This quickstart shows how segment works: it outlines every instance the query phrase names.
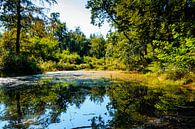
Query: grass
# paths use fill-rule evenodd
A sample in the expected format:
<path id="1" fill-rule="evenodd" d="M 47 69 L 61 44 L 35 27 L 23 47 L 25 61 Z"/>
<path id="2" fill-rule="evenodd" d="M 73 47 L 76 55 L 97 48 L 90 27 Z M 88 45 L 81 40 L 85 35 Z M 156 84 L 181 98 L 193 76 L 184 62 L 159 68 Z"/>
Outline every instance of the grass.
<path id="1" fill-rule="evenodd" d="M 117 80 L 130 81 L 142 84 L 152 88 L 161 88 L 169 86 L 177 86 L 181 88 L 185 88 L 189 90 L 195 90 L 195 78 L 191 77 L 192 81 L 188 84 L 185 84 L 186 80 L 186 78 L 184 78 L 177 80 L 176 81 L 172 80 L 166 78 L 166 74 L 158 75 L 154 73 L 150 73 L 146 74 L 141 73 L 132 71 L 131 72 L 119 71 L 93 71 L 89 70 L 89 71 L 84 70 L 80 70 L 83 72 L 92 72 L 94 77 L 109 78 L 115 80 Z M 195 76 L 194 74 L 191 75 Z"/>

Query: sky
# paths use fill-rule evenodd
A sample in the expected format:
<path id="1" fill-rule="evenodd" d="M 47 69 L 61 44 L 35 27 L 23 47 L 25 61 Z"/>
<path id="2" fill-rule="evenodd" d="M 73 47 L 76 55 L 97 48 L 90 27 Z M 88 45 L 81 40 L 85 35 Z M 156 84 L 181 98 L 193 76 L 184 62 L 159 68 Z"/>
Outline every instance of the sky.
<path id="1" fill-rule="evenodd" d="M 53 12 L 59 12 L 60 14 L 60 19 L 62 22 L 66 22 L 67 26 L 69 30 L 75 30 L 76 27 L 80 26 L 82 32 L 88 37 L 92 34 L 95 33 L 100 34 L 101 32 L 105 37 L 110 28 L 108 23 L 106 23 L 100 28 L 91 24 L 90 25 L 91 19 L 90 20 L 91 13 L 90 15 L 90 10 L 85 8 L 85 6 L 87 2 L 87 0 L 57 0 L 58 4 L 54 5 L 53 4 L 50 8 L 50 13 Z"/>

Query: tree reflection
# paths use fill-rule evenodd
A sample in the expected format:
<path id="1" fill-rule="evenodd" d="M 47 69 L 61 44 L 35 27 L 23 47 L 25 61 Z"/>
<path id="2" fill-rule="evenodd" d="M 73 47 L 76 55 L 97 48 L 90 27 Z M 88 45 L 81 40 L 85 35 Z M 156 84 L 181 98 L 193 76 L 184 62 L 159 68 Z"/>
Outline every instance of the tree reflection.
<path id="1" fill-rule="evenodd" d="M 110 114 L 114 115 L 113 119 L 110 124 L 115 128 L 120 128 L 124 129 L 129 128 L 140 128 L 145 125 L 147 124 L 148 120 L 153 119 L 157 119 L 162 118 L 167 115 L 171 111 L 176 110 L 177 107 L 184 104 L 188 100 L 189 96 L 189 92 L 186 92 L 182 91 L 176 87 L 174 88 L 165 87 L 164 89 L 150 88 L 135 83 L 129 82 L 123 82 L 121 83 L 114 84 L 111 86 L 109 86 L 107 92 L 110 97 L 111 101 L 111 102 L 107 107 L 107 108 L 110 112 Z M 168 122 L 162 120 L 162 125 L 164 124 L 163 122 Z M 180 123 L 179 122 L 174 124 L 176 125 Z M 167 128 L 168 126 L 164 127 L 162 128 Z"/>
<path id="2" fill-rule="evenodd" d="M 3 127 L 8 128 L 27 128 L 31 125 L 40 125 L 45 128 L 52 123 L 60 123 L 60 118 L 61 113 L 67 111 L 68 106 L 75 105 L 78 109 L 85 102 L 86 96 L 90 96 L 91 101 L 101 103 L 105 94 L 105 88 L 98 87 L 94 86 L 93 87 L 85 86 L 75 86 L 71 84 L 61 83 L 51 84 L 44 80 L 40 80 L 39 84 L 32 86 L 22 86 L 15 88 L 11 88 L 1 87 L 0 92 L 1 96 L 5 96 L 0 100 L 6 106 L 4 114 L 0 114 L 1 115 L 0 120 L 8 121 L 8 124 Z"/>
<path id="3" fill-rule="evenodd" d="M 62 113 L 66 113 L 69 107 L 73 105 L 79 109 L 88 97 L 90 101 L 95 103 L 100 104 L 104 102 L 105 95 L 109 96 L 110 102 L 106 107 L 108 111 L 108 114 L 99 115 L 95 115 L 91 116 L 89 120 L 91 123 L 90 128 L 105 128 L 109 127 L 125 129 L 128 128 L 154 127 L 152 126 L 145 126 L 147 122 L 151 119 L 163 118 L 162 116 L 168 115 L 170 111 L 172 111 L 189 101 L 189 98 L 192 98 L 188 91 L 182 91 L 177 88 L 162 88 L 164 89 L 150 88 L 135 83 L 129 82 L 125 82 L 113 83 L 108 86 L 96 85 L 91 86 L 89 82 L 87 85 L 76 85 L 65 83 L 52 83 L 48 80 L 40 80 L 37 85 L 29 86 L 21 86 L 16 88 L 12 88 L 0 87 L 0 102 L 5 105 L 5 109 L 2 113 L 0 112 L 0 121 L 6 121 L 7 123 L 3 128 L 28 128 L 32 125 L 42 126 L 39 128 L 47 128 L 50 124 L 55 123 L 60 123 L 61 119 L 60 117 Z M 113 119 L 110 121 L 105 121 L 103 115 L 109 115 Z M 184 125 L 190 125 L 187 127 L 193 127 L 192 122 Z M 169 127 L 178 127 L 178 123 L 174 122 L 175 125 Z M 169 118 L 168 123 L 174 123 L 170 120 Z M 190 120 L 194 122 L 194 118 Z"/>

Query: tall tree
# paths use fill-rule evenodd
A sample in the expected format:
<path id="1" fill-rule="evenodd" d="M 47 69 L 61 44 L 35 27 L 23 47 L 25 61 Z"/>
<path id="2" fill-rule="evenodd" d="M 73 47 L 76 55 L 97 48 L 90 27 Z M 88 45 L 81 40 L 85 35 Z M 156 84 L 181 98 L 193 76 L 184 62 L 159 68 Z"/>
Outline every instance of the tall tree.
<path id="1" fill-rule="evenodd" d="M 66 38 L 66 43 L 65 48 L 69 50 L 71 52 L 76 52 L 81 56 L 87 55 L 88 53 L 89 47 L 89 43 L 86 38 L 86 37 L 82 31 L 81 31 L 80 27 L 78 27 L 74 30 L 70 30 L 68 33 L 68 36 Z"/>
<path id="2" fill-rule="evenodd" d="M 57 27 L 60 22 L 59 17 L 60 19 L 60 13 L 56 12 L 54 12 L 50 14 L 51 19 L 50 17 L 51 25 L 51 30 L 54 35 L 55 35 L 55 33 L 57 29 Z"/>
<path id="3" fill-rule="evenodd" d="M 102 35 L 91 35 L 89 41 L 91 45 L 91 50 L 90 51 L 91 55 L 99 59 L 103 57 L 105 57 L 105 51 L 106 47 L 105 46 L 106 42 Z"/>
<path id="4" fill-rule="evenodd" d="M 51 24 L 51 30 L 54 37 L 57 38 L 57 39 L 59 43 L 59 48 L 62 53 L 62 50 L 66 48 L 64 43 L 66 42 L 65 40 L 67 39 L 68 31 L 68 27 L 67 29 L 66 23 L 62 23 L 59 18 L 60 18 L 60 13 L 56 12 L 52 13 L 51 12 L 50 18 L 51 16 L 50 20 Z"/>
<path id="5" fill-rule="evenodd" d="M 195 1 L 193 0 L 142 0 L 144 1 L 138 0 L 88 0 L 87 7 L 91 12 L 91 22 L 95 25 L 101 25 L 106 19 L 118 30 L 116 31 L 122 32 L 125 37 L 128 41 L 129 46 L 131 46 L 130 53 L 140 55 L 142 61 L 147 53 L 148 45 L 152 46 L 152 50 L 159 46 L 155 44 L 154 45 L 153 40 L 169 41 L 169 43 L 173 42 L 174 38 L 173 33 L 172 35 L 173 30 L 179 33 L 182 33 L 185 37 L 195 36 L 193 32 L 195 31 Z"/>
<path id="6" fill-rule="evenodd" d="M 1 14 L 0 15 L 0 20 L 2 24 L 6 29 L 10 30 L 14 28 L 16 28 L 16 38 L 15 42 L 16 50 L 16 54 L 19 54 L 20 52 L 20 37 L 22 29 L 26 29 L 31 23 L 32 20 L 37 19 L 42 19 L 44 16 L 43 9 L 45 8 L 39 7 L 31 0 L 1 0 L 0 3 Z M 43 3 L 44 1 L 50 4 L 55 3 L 56 3 L 56 0 L 41 0 L 39 1 Z"/>

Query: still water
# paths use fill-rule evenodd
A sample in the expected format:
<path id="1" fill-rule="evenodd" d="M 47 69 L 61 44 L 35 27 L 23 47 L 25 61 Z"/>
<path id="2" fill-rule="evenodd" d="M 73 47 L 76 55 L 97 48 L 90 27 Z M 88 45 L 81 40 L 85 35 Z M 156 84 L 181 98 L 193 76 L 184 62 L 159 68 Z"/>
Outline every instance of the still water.
<path id="1" fill-rule="evenodd" d="M 195 129 L 195 120 L 194 93 L 195 92 L 168 86 L 161 89 L 149 88 L 140 84 L 133 82 L 118 81 L 104 78 L 101 78 L 101 75 L 92 75 L 92 73 L 68 72 L 62 72 L 60 73 L 53 73 L 23 77 L 7 78 L 0 78 L 0 128 L 21 129 L 25 128 L 34 129 L 40 129 L 44 128 L 53 129 L 73 129 L 71 128 L 79 129 L 83 128 L 94 129 L 107 129 L 111 128 L 122 129 L 130 129 L 135 128 L 139 129 L 146 128 L 168 128 Z"/>

